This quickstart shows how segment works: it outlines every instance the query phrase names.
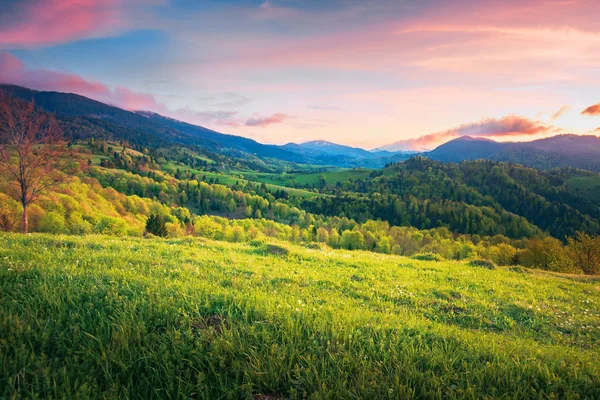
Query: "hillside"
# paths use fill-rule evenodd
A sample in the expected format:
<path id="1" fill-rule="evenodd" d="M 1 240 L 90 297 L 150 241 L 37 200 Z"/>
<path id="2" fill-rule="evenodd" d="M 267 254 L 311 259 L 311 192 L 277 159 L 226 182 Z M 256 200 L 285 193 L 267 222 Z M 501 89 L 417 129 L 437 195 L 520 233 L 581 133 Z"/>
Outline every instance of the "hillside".
<path id="1" fill-rule="evenodd" d="M 201 127 L 164 117 L 155 113 L 139 113 L 131 112 L 74 94 L 67 93 L 36 91 L 21 87 L 8 85 L 0 85 L 0 89 L 27 101 L 35 100 L 36 105 L 49 112 L 54 113 L 63 124 L 67 134 L 76 139 L 86 139 L 91 137 L 115 140 L 125 140 L 130 143 L 153 148 L 157 148 L 177 144 L 200 146 L 212 152 L 243 157 L 257 156 L 267 158 L 275 158 L 291 162 L 307 162 L 311 160 L 275 146 L 261 144 L 253 140 L 237 136 L 223 134 Z"/>
<path id="2" fill-rule="evenodd" d="M 321 185 L 322 192 L 337 195 L 332 197 L 304 200 L 301 205 L 304 209 L 317 214 L 346 216 L 361 221 L 368 219 L 382 219 L 393 225 L 411 225 L 423 230 L 446 225 L 454 232 L 493 235 L 499 233 L 514 238 L 535 236 L 541 229 L 562 240 L 580 230 L 596 235 L 600 232 L 600 208 L 594 191 L 584 191 L 572 185 L 572 178 L 584 174 L 589 182 L 600 183 L 600 175 L 569 169 L 543 172 L 531 168 L 490 161 L 466 161 L 459 164 L 450 164 L 432 161 L 423 157 L 416 157 L 404 162 L 394 164 L 381 171 L 374 171 L 368 179 L 360 179 L 340 185 Z"/>
<path id="3" fill-rule="evenodd" d="M 0 397 L 47 398 L 58 392 L 71 397 L 270 398 L 437 398 L 442 392 L 446 398 L 484 397 L 495 398 L 597 398 L 600 394 L 600 368 L 597 362 L 600 341 L 598 281 L 543 274 L 521 269 L 487 269 L 460 262 L 427 262 L 401 257 L 294 247 L 274 253 L 265 244 L 257 247 L 192 239 L 172 240 L 34 235 L 29 237 L 1 234 L 0 243 L 0 332 L 4 344 L 0 344 L 5 362 L 0 363 Z"/>
<path id="4" fill-rule="evenodd" d="M 592 135 L 585 136 L 579 135 L 558 135 L 553 137 L 541 139 L 529 142 L 518 142 L 500 143 L 487 139 L 464 136 L 446 143 L 423 155 L 434 160 L 448 162 L 458 162 L 467 160 L 484 159 L 514 163 L 542 169 L 547 169 L 565 167 L 570 167 L 600 172 L 600 138 Z"/>

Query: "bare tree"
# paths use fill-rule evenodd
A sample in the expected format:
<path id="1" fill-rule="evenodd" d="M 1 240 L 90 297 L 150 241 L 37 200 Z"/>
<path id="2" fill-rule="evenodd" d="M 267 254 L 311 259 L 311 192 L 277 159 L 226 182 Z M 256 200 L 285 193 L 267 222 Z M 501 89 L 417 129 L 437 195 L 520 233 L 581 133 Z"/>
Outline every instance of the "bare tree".
<path id="1" fill-rule="evenodd" d="M 55 118 L 51 115 L 37 110 L 34 104 L 20 100 L 0 91 L 0 173 L 6 178 L 9 189 L 17 200 L 21 203 L 23 210 L 21 230 L 23 234 L 28 232 L 28 206 L 37 199 L 40 194 L 52 186 L 65 181 L 77 168 L 77 164 L 73 162 L 72 153 L 59 128 Z"/>

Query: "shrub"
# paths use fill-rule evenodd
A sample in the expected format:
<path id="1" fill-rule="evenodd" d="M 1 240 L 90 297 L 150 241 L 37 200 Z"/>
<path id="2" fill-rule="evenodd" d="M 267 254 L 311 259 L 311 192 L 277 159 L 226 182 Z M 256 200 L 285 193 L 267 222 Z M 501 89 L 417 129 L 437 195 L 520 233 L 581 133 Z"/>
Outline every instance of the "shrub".
<path id="1" fill-rule="evenodd" d="M 122 236 L 126 235 L 128 227 L 124 220 L 108 216 L 102 216 L 94 228 L 94 230 L 96 233 L 112 235 L 118 236 Z"/>
<path id="2" fill-rule="evenodd" d="M 412 256 L 411 258 L 416 260 L 423 261 L 434 261 L 438 262 L 443 261 L 443 259 L 439 254 L 431 253 L 427 253 L 423 254 L 420 254 Z"/>
<path id="3" fill-rule="evenodd" d="M 263 248 L 263 249 L 266 254 L 273 255 L 285 256 L 289 255 L 289 250 L 285 247 L 280 245 L 274 244 L 266 244 Z"/>
<path id="4" fill-rule="evenodd" d="M 22 212 L 22 208 L 17 201 L 4 195 L 0 192 L 0 231 L 13 231 L 19 226 L 19 222 L 21 218 Z"/>
<path id="5" fill-rule="evenodd" d="M 183 236 L 184 232 L 184 231 L 180 224 L 179 223 L 175 223 L 167 222 L 166 225 L 167 236 L 173 238 L 177 238 Z"/>
<path id="6" fill-rule="evenodd" d="M 56 212 L 48 212 L 40 221 L 38 229 L 40 232 L 51 233 L 64 233 L 66 230 L 64 217 L 60 214 Z"/>
<path id="7" fill-rule="evenodd" d="M 531 267 L 560 272 L 566 272 L 574 270 L 573 263 L 560 241 L 554 238 L 547 237 L 541 240 L 536 238 L 527 241 L 526 249 L 522 250 L 518 255 L 519 263 L 527 267 Z"/>
<path id="8" fill-rule="evenodd" d="M 222 225 L 217 222 L 212 218 L 207 215 L 195 218 L 193 223 L 194 227 L 194 231 L 196 235 L 212 239 L 221 239 L 223 235 L 223 229 Z"/>
<path id="9" fill-rule="evenodd" d="M 496 266 L 492 261 L 484 259 L 474 259 L 476 260 L 471 260 L 468 264 L 469 266 L 478 267 L 484 268 L 492 270 L 496 268 Z"/>
<path id="10" fill-rule="evenodd" d="M 253 247 L 262 247 L 264 245 L 264 241 L 259 239 L 254 239 L 249 242 L 249 245 Z"/>
<path id="11" fill-rule="evenodd" d="M 499 244 L 490 248 L 490 259 L 498 265 L 505 266 L 512 265 L 516 264 L 516 260 L 517 250 L 513 246 L 503 243 L 499 243 Z"/>
<path id="12" fill-rule="evenodd" d="M 342 234 L 340 242 L 340 246 L 345 249 L 352 250 L 356 250 L 365 248 L 365 243 L 364 236 L 358 231 L 353 231 L 345 230 Z"/>
<path id="13" fill-rule="evenodd" d="M 575 237 L 568 237 L 568 251 L 576 267 L 580 268 L 585 274 L 600 274 L 600 236 L 593 237 L 583 232 L 578 232 Z"/>
<path id="14" fill-rule="evenodd" d="M 240 242 L 244 242 L 246 238 L 243 228 L 237 225 L 231 229 L 229 237 L 228 236 L 229 241 L 238 243 Z"/>
<path id="15" fill-rule="evenodd" d="M 82 219 L 77 219 L 71 223 L 69 229 L 70 233 L 78 235 L 83 235 L 91 233 L 93 229 L 92 225 L 89 222 Z"/>

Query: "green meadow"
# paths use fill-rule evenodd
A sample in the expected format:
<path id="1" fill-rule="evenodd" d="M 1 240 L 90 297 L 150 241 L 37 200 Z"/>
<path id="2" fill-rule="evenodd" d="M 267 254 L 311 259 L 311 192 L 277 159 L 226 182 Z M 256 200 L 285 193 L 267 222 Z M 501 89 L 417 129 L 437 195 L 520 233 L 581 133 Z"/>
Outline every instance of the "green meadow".
<path id="1" fill-rule="evenodd" d="M 235 244 L 194 238 L 174 239 L 0 234 L 0 398 L 204 398 L 208 399 L 355 398 L 427 398 L 600 399 L 600 280 L 517 268 L 490 268 L 466 261 L 422 261 L 411 258 L 356 251 L 333 250 L 315 245 L 307 248 L 280 243 Z"/>
<path id="2" fill-rule="evenodd" d="M 282 174 L 260 173 L 244 173 L 244 176 L 253 181 L 262 182 L 269 184 L 285 186 L 290 186 L 294 182 L 298 185 L 304 186 L 317 184 L 322 178 L 328 184 L 334 184 L 352 179 L 354 180 L 361 179 L 367 179 L 372 171 L 368 169 L 347 169 L 335 168 L 325 172 L 292 173 Z"/>
<path id="3" fill-rule="evenodd" d="M 581 174 L 572 177 L 567 181 L 567 185 L 572 188 L 577 190 L 581 193 L 587 196 L 595 201 L 600 201 L 600 177 L 596 174 Z"/>

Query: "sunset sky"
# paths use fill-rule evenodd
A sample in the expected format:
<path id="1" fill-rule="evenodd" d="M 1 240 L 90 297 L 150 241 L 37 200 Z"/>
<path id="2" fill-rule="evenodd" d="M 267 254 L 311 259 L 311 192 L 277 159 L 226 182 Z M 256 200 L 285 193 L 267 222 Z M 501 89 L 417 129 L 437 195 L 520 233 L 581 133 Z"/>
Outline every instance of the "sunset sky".
<path id="1" fill-rule="evenodd" d="M 600 133 L 600 0 L 506 0 L 502 1 L 446 0 L 306 0 L 236 1 L 146 0 L 42 0 L 14 1 L 0 0 L 0 82 L 18 84 L 36 89 L 73 92 L 131 110 L 149 110 L 228 133 L 276 144 L 321 139 L 370 149 L 403 140 L 402 148 L 424 149 L 461 135 L 485 136 L 497 140 L 527 140 L 562 133 Z"/>

